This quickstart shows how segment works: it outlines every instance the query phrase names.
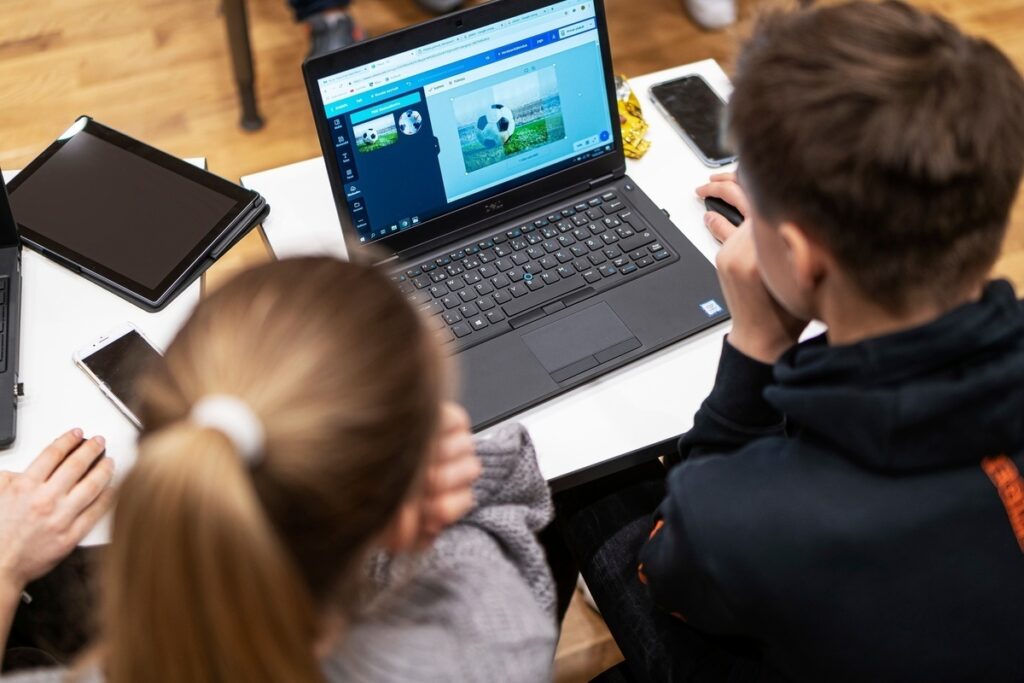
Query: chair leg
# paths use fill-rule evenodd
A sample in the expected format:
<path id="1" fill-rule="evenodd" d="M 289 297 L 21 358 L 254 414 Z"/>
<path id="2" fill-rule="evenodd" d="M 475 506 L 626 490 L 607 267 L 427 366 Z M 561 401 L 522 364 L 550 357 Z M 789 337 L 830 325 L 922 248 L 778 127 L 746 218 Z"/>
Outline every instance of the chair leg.
<path id="1" fill-rule="evenodd" d="M 234 73 L 239 93 L 240 102 L 242 110 L 240 124 L 243 129 L 253 131 L 263 128 L 264 122 L 258 111 L 254 86 L 254 69 L 249 34 L 245 0 L 223 0 L 222 9 L 224 13 L 228 40 L 231 52 Z"/>

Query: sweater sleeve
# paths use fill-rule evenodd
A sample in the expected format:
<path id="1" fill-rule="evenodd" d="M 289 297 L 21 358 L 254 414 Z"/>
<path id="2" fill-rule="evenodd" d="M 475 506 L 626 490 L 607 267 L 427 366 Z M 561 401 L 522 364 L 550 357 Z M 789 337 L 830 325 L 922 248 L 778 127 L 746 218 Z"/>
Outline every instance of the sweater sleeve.
<path id="1" fill-rule="evenodd" d="M 730 453 L 741 448 L 754 439 L 783 434 L 785 429 L 785 417 L 764 399 L 764 389 L 774 382 L 772 366 L 750 358 L 736 349 L 725 338 L 714 387 L 695 415 L 693 428 L 680 437 L 678 444 L 680 460 L 703 455 Z"/>
<path id="2" fill-rule="evenodd" d="M 475 487 L 476 506 L 465 518 L 442 533 L 430 550 L 419 556 L 391 562 L 379 596 L 353 628 L 325 668 L 328 681 L 389 683 L 403 681 L 497 681 L 532 683 L 549 679 L 558 632 L 554 613 L 555 593 L 552 578 L 536 534 L 552 520 L 552 506 L 546 482 L 540 473 L 529 437 L 519 425 L 499 429 L 476 443 L 484 470 Z"/>

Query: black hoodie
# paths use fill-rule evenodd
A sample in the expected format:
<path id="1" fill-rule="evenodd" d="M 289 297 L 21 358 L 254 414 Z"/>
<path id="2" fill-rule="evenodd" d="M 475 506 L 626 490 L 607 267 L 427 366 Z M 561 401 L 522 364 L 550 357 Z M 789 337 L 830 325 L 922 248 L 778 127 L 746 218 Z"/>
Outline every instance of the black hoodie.
<path id="1" fill-rule="evenodd" d="M 659 508 L 652 537 L 641 553 L 640 575 L 657 603 L 704 632 L 750 637 L 772 665 L 792 679 L 822 681 L 1024 681 L 1024 481 L 1024 310 L 1007 282 L 990 282 L 979 301 L 962 306 L 924 326 L 846 346 L 829 346 L 823 336 L 795 346 L 773 368 L 747 358 L 726 343 L 714 389 L 695 417 L 694 428 L 680 439 L 681 463 L 670 472 L 667 497 Z"/>

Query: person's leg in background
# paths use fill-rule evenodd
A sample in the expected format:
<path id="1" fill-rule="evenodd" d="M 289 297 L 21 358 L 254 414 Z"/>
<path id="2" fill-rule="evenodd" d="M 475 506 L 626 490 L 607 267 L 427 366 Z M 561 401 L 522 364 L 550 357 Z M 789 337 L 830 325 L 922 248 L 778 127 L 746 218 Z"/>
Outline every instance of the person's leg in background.
<path id="1" fill-rule="evenodd" d="M 310 26 L 311 45 L 308 57 L 313 57 L 346 47 L 365 38 L 365 34 L 355 22 L 348 11 L 351 0 L 288 0 L 297 21 L 306 23 Z M 432 13 L 441 14 L 452 11 L 461 6 L 463 0 L 416 0 L 419 5 Z"/>
<path id="2" fill-rule="evenodd" d="M 747 644 L 704 635 L 662 611 L 653 602 L 638 576 L 637 564 L 640 548 L 648 538 L 653 513 L 665 495 L 665 469 L 659 461 L 655 460 L 555 495 L 556 516 L 555 521 L 589 588 L 609 629 L 626 661 L 616 672 L 601 680 L 658 682 L 665 681 L 715 681 L 721 683 L 762 679 L 761 665 L 756 655 L 746 652 Z"/>
<path id="3" fill-rule="evenodd" d="M 310 50 L 306 58 L 310 58 L 349 46 L 365 37 L 361 29 L 357 26 L 348 12 L 349 0 L 288 0 L 297 21 L 307 23 L 310 29 Z"/>

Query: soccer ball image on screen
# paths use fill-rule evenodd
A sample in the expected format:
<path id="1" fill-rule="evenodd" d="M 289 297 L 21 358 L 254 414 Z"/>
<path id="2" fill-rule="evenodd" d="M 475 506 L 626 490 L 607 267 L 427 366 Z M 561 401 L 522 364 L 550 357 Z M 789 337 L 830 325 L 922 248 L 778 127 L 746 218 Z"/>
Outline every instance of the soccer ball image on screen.
<path id="1" fill-rule="evenodd" d="M 367 128 L 362 135 L 362 140 L 365 145 L 371 145 L 375 143 L 378 139 L 378 135 L 377 131 L 373 128 Z"/>
<path id="2" fill-rule="evenodd" d="M 511 110 L 503 104 L 493 104 L 478 117 L 475 129 L 477 138 L 481 145 L 489 149 L 503 145 L 511 136 L 515 129 L 515 121 Z"/>
<path id="3" fill-rule="evenodd" d="M 398 126 L 400 131 L 406 135 L 413 135 L 419 131 L 422 125 L 422 115 L 417 111 L 411 109 L 406 111 L 400 116 Z"/>

